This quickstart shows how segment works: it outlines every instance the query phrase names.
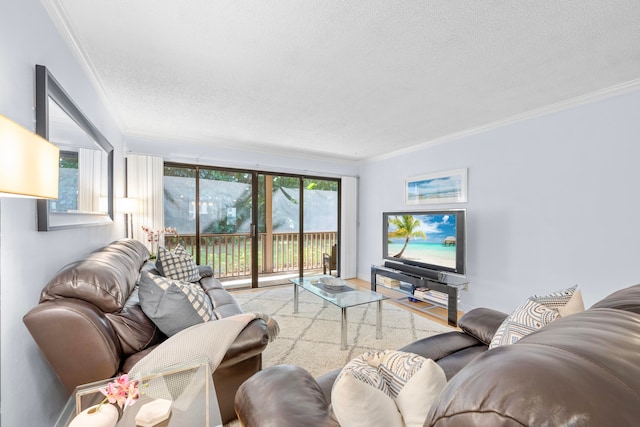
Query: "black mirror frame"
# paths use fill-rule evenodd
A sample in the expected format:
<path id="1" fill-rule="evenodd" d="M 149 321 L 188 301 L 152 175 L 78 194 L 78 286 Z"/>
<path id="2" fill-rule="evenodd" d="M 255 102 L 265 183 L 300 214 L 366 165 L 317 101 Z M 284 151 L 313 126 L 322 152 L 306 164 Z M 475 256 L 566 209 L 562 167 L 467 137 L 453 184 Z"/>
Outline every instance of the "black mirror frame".
<path id="1" fill-rule="evenodd" d="M 86 133 L 93 138 L 96 142 L 107 154 L 108 184 L 108 204 L 107 213 L 97 214 L 81 215 L 73 213 L 55 213 L 56 217 L 64 218 L 63 225 L 52 225 L 50 217 L 50 207 L 49 200 L 37 200 L 37 217 L 38 231 L 48 231 L 81 227 L 105 225 L 112 224 L 114 215 L 113 188 L 113 177 L 114 151 L 113 147 L 103 135 L 86 117 L 79 109 L 45 66 L 36 65 L 36 100 L 35 104 L 36 118 L 36 133 L 45 139 L 49 140 L 49 125 L 48 102 L 49 98 L 53 99 Z"/>

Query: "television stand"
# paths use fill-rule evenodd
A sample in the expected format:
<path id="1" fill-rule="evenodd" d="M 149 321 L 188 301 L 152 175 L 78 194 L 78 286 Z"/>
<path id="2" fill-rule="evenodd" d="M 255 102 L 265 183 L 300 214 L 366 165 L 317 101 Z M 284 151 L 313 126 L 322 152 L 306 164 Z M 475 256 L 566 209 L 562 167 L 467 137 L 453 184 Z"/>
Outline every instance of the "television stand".
<path id="1" fill-rule="evenodd" d="M 447 315 L 446 319 L 449 325 L 457 327 L 458 313 L 458 294 L 461 289 L 466 290 L 468 286 L 468 281 L 465 277 L 436 272 L 416 267 L 407 267 L 386 261 L 384 266 L 371 265 L 371 290 L 376 291 L 378 285 L 401 293 L 411 298 L 428 303 L 429 307 L 421 310 L 430 311 L 436 308 L 443 308 L 447 310 Z M 425 288 L 446 295 L 446 301 L 439 298 L 435 299 L 428 296 L 415 297 L 414 292 L 418 288 Z M 388 278 L 392 281 L 386 281 L 377 277 L 379 276 Z M 399 286 L 404 283 L 403 287 Z"/>

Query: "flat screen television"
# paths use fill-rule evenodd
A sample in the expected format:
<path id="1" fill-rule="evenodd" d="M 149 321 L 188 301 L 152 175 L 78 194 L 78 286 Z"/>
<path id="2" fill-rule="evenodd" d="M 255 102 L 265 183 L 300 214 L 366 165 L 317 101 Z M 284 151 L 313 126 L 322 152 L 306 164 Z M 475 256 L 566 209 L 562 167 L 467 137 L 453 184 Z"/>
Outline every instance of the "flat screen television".
<path id="1" fill-rule="evenodd" d="M 396 212 L 383 212 L 383 259 L 439 272 L 447 272 L 465 275 L 466 265 L 465 259 L 466 247 L 465 228 L 466 210 L 435 210 Z"/>

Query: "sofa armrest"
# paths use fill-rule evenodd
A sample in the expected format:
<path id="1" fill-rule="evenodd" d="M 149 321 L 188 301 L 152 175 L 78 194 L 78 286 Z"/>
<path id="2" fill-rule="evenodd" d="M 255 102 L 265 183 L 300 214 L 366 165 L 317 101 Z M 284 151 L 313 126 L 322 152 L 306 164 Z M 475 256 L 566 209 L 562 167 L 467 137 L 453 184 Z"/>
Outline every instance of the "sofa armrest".
<path id="1" fill-rule="evenodd" d="M 198 270 L 201 277 L 201 278 L 208 277 L 213 277 L 213 270 L 211 266 L 207 265 L 198 265 Z"/>
<path id="2" fill-rule="evenodd" d="M 255 319 L 246 326 L 238 336 L 234 342 L 229 348 L 219 366 L 219 368 L 230 366 L 262 353 L 269 342 L 267 327 L 263 319 Z"/>
<path id="3" fill-rule="evenodd" d="M 242 309 L 235 298 L 225 289 L 220 281 L 214 277 L 202 277 L 200 281 L 201 286 L 209 298 L 212 304 L 214 313 L 218 319 L 224 318 L 243 313 Z"/>
<path id="4" fill-rule="evenodd" d="M 242 425 L 256 427 L 297 427 L 301 426 L 340 427 L 329 404 L 326 400 L 320 387 L 309 372 L 300 367 L 288 365 L 277 365 L 258 372 L 242 384 L 235 395 L 235 410 Z"/>
<path id="5" fill-rule="evenodd" d="M 268 344 L 268 336 L 266 324 L 262 319 L 257 319 L 252 321 L 246 326 L 226 352 L 224 358 L 219 364 L 218 369 L 226 368 L 261 354 Z M 137 353 L 127 358 L 122 368 L 122 372 L 129 372 L 133 366 L 157 347 L 157 344 Z"/>
<path id="6" fill-rule="evenodd" d="M 32 309 L 24 316 L 23 321 L 47 360 L 70 394 L 78 385 L 114 376 L 120 367 L 120 348 L 118 339 L 110 323 L 96 306 L 79 299 L 67 298 L 63 300 L 48 301 L 41 303 Z"/>
<path id="7" fill-rule="evenodd" d="M 489 345 L 495 333 L 502 323 L 508 316 L 507 314 L 499 311 L 487 308 L 477 308 L 468 312 L 459 320 L 458 325 L 464 332 L 474 337 L 485 344 Z"/>

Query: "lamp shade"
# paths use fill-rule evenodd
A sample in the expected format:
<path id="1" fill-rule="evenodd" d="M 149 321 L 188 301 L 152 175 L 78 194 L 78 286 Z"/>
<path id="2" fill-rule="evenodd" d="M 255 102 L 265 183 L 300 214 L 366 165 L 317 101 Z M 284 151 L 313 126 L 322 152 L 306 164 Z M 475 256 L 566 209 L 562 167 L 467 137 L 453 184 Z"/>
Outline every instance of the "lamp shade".
<path id="1" fill-rule="evenodd" d="M 36 134 L 26 129 L 0 114 L 0 196 L 21 196 L 50 199 L 58 199 L 59 161 L 59 149 L 53 144 Z"/>
<path id="2" fill-rule="evenodd" d="M 133 213 L 138 213 L 140 209 L 139 208 L 139 200 L 135 198 L 119 198 L 117 201 L 117 211 L 120 213 L 130 214 Z"/>

